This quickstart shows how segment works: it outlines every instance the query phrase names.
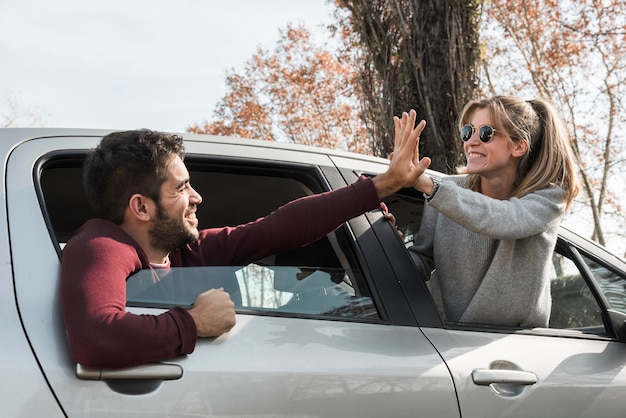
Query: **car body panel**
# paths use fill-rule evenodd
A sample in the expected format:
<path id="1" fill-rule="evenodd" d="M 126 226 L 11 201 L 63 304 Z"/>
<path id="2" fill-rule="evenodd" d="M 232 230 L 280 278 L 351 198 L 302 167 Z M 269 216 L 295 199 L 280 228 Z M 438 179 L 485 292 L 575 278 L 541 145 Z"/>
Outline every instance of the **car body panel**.
<path id="1" fill-rule="evenodd" d="M 28 417 L 33 416 L 61 417 L 63 414 L 40 368 L 22 328 L 14 292 L 10 263 L 5 260 L 0 266 L 0 327 L 3 333 L 0 361 L 0 369 L 2 373 L 2 379 L 0 383 L 0 396 L 3 401 L 0 407 L 0 415 L 7 417 L 20 416 Z M 7 236 L 3 234 L 0 245 L 6 249 Z"/>
<path id="2" fill-rule="evenodd" d="M 624 417 L 624 400 L 622 395 L 626 389 L 626 344 L 599 339 L 513 334 L 459 330 L 447 330 L 423 328 L 424 332 L 442 354 L 454 377 L 464 418 L 519 417 Z M 506 381 L 507 376 L 496 373 L 514 369 L 536 376 L 536 383 L 522 384 L 496 383 Z M 476 371 L 496 371 L 492 384 L 476 384 L 473 377 Z"/>

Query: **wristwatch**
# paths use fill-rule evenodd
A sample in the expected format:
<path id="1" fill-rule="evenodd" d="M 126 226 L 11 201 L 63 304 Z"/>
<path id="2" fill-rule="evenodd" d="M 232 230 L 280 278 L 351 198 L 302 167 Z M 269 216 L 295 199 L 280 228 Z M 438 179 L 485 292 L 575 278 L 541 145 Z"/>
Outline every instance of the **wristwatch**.
<path id="1" fill-rule="evenodd" d="M 441 182 L 440 178 L 432 176 L 431 179 L 433 183 L 433 187 L 432 191 L 430 195 L 424 193 L 424 196 L 427 202 L 430 202 L 433 198 L 438 190 L 441 184 Z"/>

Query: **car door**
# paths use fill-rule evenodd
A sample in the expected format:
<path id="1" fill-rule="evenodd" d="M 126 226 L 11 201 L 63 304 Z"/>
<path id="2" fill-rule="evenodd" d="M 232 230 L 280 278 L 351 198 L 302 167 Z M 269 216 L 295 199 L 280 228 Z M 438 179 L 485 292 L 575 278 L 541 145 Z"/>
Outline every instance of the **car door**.
<path id="1" fill-rule="evenodd" d="M 348 225 L 327 239 L 329 247 L 336 251 L 344 275 L 361 271 L 362 278 L 352 277 L 360 287 L 358 295 L 369 298 L 370 313 L 340 315 L 341 310 L 307 311 L 302 308 L 277 309 L 284 305 L 238 304 L 236 325 L 231 332 L 215 339 L 200 339 L 193 353 L 159 363 L 121 370 L 88 369 L 74 363 L 66 345 L 58 294 L 59 257 L 63 242 L 88 213 L 74 176 L 64 177 L 77 168 L 86 150 L 98 143 L 101 134 L 61 135 L 57 138 L 33 139 L 18 146 L 9 157 L 7 172 L 7 201 L 16 297 L 25 330 L 34 353 L 56 398 L 68 416 L 408 416 L 460 416 L 451 376 L 441 357 L 416 324 L 408 309 L 391 267 L 385 259 L 377 260 L 380 249 L 367 231 L 365 217 L 357 221 L 357 234 Z M 252 175 L 258 172 L 271 179 L 289 173 L 305 173 L 304 193 L 337 186 L 338 178 L 328 157 L 322 153 L 288 150 L 275 145 L 250 146 L 236 141 L 204 142 L 189 136 L 186 145 L 190 163 L 200 174 L 206 157 L 217 174 L 227 174 L 231 165 L 236 165 L 239 174 Z M 127 309 L 139 314 L 159 314 L 165 311 L 163 301 L 138 297 L 140 301 Z M 242 199 L 242 193 L 231 189 L 231 196 L 205 194 L 205 205 L 214 205 L 220 200 L 238 199 L 249 207 L 263 206 L 263 200 Z M 257 268 L 271 276 L 273 287 L 282 265 L 264 260 Z M 66 185 L 49 190 L 66 191 L 55 198 L 48 197 L 41 183 L 47 181 Z M 258 286 L 250 288 L 242 300 L 253 300 L 249 295 L 266 298 Z M 311 266 L 287 265 L 289 275 L 298 267 L 300 273 Z M 260 183 L 254 185 L 255 191 L 270 190 Z M 41 175 L 48 169 L 59 177 Z M 257 168 L 247 170 L 249 162 Z"/>
<path id="2" fill-rule="evenodd" d="M 626 272 L 596 258 L 562 239 L 554 255 L 563 269 L 552 278 L 553 306 L 550 328 L 514 331 L 501 329 L 466 330 L 462 325 L 448 329 L 425 329 L 424 331 L 443 355 L 454 376 L 463 417 L 598 417 L 623 417 L 626 403 L 622 396 L 626 381 L 626 345 L 610 316 L 619 316 L 623 327 L 624 316 Z M 484 405 L 491 405 L 487 411 Z"/>
<path id="3" fill-rule="evenodd" d="M 552 297 L 553 301 L 550 328 L 518 329 L 444 322 L 442 326 L 423 326 L 422 330 L 442 355 L 453 376 L 462 416 L 466 418 L 509 417 L 624 417 L 626 402 L 622 396 L 626 382 L 626 347 L 623 328 L 626 315 L 626 263 L 595 245 L 563 229 L 553 256 Z M 403 191 L 388 199 L 388 203 L 404 233 L 405 246 L 411 245 L 413 236 L 419 227 L 419 217 L 414 214 L 421 198 L 410 191 Z M 414 282 L 418 272 L 397 268 L 397 272 L 410 300 L 421 297 L 420 293 L 411 290 L 410 284 Z M 396 246 L 391 232 L 379 229 L 381 245 L 390 256 L 402 251 Z M 436 275 L 428 283 L 435 301 L 441 296 L 436 293 Z M 415 308 L 419 323 L 419 311 Z"/>

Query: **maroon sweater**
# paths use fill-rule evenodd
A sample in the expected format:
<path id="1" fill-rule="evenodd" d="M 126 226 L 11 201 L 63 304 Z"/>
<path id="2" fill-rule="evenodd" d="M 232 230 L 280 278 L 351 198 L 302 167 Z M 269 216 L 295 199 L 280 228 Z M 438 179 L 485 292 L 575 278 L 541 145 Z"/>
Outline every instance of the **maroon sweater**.
<path id="1" fill-rule="evenodd" d="M 68 242 L 63 251 L 61 275 L 61 302 L 70 350 L 75 360 L 86 367 L 121 368 L 170 358 L 193 352 L 197 339 L 197 332 L 194 321 L 185 308 L 175 307 L 159 315 L 137 315 L 126 311 L 126 279 L 135 272 L 151 267 L 145 253 L 138 244 L 117 225 L 102 219 L 92 219 L 84 224 Z M 171 266 L 245 265 L 268 256 L 311 243 L 335 229 L 347 220 L 378 207 L 379 201 L 372 180 L 364 177 L 352 185 L 330 192 L 300 198 L 283 206 L 265 217 L 244 225 L 202 230 L 198 240 L 170 254 Z"/>

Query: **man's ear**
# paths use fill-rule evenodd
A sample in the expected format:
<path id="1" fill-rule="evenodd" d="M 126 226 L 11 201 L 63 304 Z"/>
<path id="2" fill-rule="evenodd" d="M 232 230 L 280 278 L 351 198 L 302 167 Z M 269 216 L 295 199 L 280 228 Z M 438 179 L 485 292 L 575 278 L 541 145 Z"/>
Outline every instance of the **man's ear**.
<path id="1" fill-rule="evenodd" d="M 133 194 L 129 200 L 128 209 L 131 215 L 136 219 L 140 221 L 149 221 L 154 215 L 155 209 L 155 205 L 152 199 L 140 194 Z"/>
<path id="2" fill-rule="evenodd" d="M 512 156 L 515 157 L 520 157 L 524 156 L 527 152 L 528 148 L 528 144 L 527 142 L 522 140 L 517 140 L 514 144 L 512 151 Z"/>

